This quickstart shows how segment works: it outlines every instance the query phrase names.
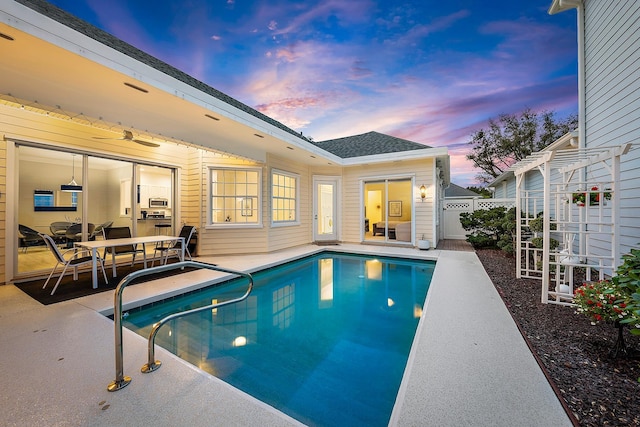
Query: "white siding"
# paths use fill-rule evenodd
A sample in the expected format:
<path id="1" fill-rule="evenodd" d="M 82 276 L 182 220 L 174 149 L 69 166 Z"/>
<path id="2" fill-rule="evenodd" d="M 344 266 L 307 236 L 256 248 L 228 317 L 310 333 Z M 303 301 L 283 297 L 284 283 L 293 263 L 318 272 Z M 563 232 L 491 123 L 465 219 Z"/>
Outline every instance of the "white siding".
<path id="1" fill-rule="evenodd" d="M 266 215 L 263 215 L 265 223 L 269 227 L 268 240 L 268 250 L 273 251 L 299 245 L 311 243 L 312 237 L 312 233 L 311 206 L 313 194 L 312 183 L 308 166 L 294 162 L 289 159 L 269 155 L 267 172 L 266 181 L 265 204 Z M 299 196 L 299 224 L 288 226 L 270 227 L 271 215 L 271 175 L 272 169 L 276 169 L 298 175 L 300 178 L 299 183 L 300 187 Z"/>
<path id="2" fill-rule="evenodd" d="M 631 1 L 589 0 L 585 6 L 585 76 L 586 80 L 585 97 L 586 101 L 585 138 L 586 147 L 616 146 L 625 143 L 640 143 L 640 1 Z M 640 240 L 640 223 L 637 218 L 637 213 L 640 208 L 640 147 L 636 146 L 626 155 L 621 157 L 620 202 L 620 250 L 622 254 L 627 253 L 633 247 L 638 247 Z M 596 181 L 605 174 L 601 167 L 587 171 L 587 178 Z M 593 241 L 594 249 L 600 246 L 607 247 L 606 242 Z"/>
<path id="3" fill-rule="evenodd" d="M 342 210 L 343 225 L 342 230 L 342 240 L 348 242 L 361 242 L 361 219 L 363 196 L 361 192 L 361 180 L 373 177 L 381 177 L 402 175 L 415 177 L 414 196 L 415 215 L 413 219 L 415 223 L 415 239 L 421 238 L 423 234 L 435 245 L 438 240 L 434 222 L 434 205 L 437 192 L 434 188 L 433 177 L 434 159 L 425 159 L 421 160 L 408 161 L 345 168 L 343 181 Z M 419 197 L 417 188 L 424 184 L 427 188 L 427 199 L 423 202 L 417 201 Z"/>

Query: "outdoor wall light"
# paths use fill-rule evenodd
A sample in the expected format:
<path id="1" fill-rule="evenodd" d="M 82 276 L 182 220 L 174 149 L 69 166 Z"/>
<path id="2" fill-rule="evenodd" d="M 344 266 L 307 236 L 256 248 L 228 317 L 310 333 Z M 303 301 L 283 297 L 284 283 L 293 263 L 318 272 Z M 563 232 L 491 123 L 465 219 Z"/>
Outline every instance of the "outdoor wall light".
<path id="1" fill-rule="evenodd" d="M 423 203 L 426 197 L 426 188 L 424 184 L 420 186 L 420 194 L 421 200 Z"/>

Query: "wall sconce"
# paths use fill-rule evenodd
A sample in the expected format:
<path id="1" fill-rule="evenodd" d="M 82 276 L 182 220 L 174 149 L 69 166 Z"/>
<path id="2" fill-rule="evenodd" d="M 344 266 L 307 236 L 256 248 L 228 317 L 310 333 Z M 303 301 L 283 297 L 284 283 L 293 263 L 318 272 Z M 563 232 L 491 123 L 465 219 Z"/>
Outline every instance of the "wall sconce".
<path id="1" fill-rule="evenodd" d="M 426 197 L 426 188 L 424 184 L 420 186 L 420 194 L 421 200 L 423 203 Z"/>

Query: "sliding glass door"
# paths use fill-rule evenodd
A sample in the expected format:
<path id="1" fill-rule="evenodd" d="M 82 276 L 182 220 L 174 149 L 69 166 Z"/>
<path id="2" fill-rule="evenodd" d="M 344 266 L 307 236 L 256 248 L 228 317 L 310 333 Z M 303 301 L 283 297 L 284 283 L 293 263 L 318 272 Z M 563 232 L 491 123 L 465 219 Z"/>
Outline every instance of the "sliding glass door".
<path id="1" fill-rule="evenodd" d="M 363 240 L 371 242 L 402 243 L 413 243 L 413 231 L 413 187 L 411 178 L 401 178 L 399 179 L 384 179 L 363 181 L 363 189 L 364 217 L 362 221 L 363 233 Z"/>
<path id="2" fill-rule="evenodd" d="M 57 262 L 37 233 L 42 233 L 52 236 L 61 249 L 72 248 L 75 241 L 102 238 L 100 227 L 119 226 L 130 227 L 132 235 L 175 234 L 172 213 L 176 211 L 171 199 L 174 192 L 175 172 L 172 168 L 143 165 L 125 160 L 99 157 L 83 153 L 64 152 L 30 145 L 17 145 L 17 220 L 18 236 L 15 247 L 14 277 L 20 278 L 48 272 Z"/>

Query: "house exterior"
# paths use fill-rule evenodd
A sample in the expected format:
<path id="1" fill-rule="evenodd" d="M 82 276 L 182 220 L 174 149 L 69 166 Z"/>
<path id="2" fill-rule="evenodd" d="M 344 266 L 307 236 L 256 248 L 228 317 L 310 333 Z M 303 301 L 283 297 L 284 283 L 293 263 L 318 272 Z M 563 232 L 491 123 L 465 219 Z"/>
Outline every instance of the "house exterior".
<path id="1" fill-rule="evenodd" d="M 635 214 L 640 206 L 640 150 L 637 146 L 640 142 L 640 82 L 637 77 L 640 70 L 640 4 L 635 2 L 596 0 L 554 0 L 548 12 L 554 14 L 576 9 L 578 22 L 579 94 L 579 148 L 619 147 L 624 144 L 632 144 L 629 152 L 621 157 L 618 187 L 620 192 L 619 254 L 623 254 L 640 244 L 640 227 Z M 598 166 L 586 171 L 586 175 L 598 179 L 609 172 Z M 593 242 L 595 250 L 600 242 Z"/>
<path id="2" fill-rule="evenodd" d="M 518 266 L 517 274 L 527 277 L 540 277 L 543 281 L 543 302 L 549 296 L 557 302 L 569 302 L 573 294 L 572 282 L 556 274 L 557 284 L 546 283 L 555 266 L 562 266 L 558 270 L 569 275 L 575 266 L 588 266 L 602 277 L 613 274 L 623 254 L 640 245 L 640 225 L 635 215 L 640 205 L 640 82 L 637 77 L 640 71 L 640 2 L 594 0 L 553 0 L 549 14 L 564 13 L 575 9 L 578 22 L 578 61 L 579 125 L 575 132 L 566 135 L 544 150 L 518 163 L 492 183 L 497 196 L 518 198 L 522 230 L 528 227 L 529 218 L 544 211 L 544 247 L 531 250 L 543 252 L 543 270 L 533 263 Z M 556 252 L 548 246 L 551 238 L 558 238 L 560 245 Z M 527 241 L 518 242 L 523 252 L 530 250 Z M 562 291 L 558 283 L 569 283 Z M 530 256 L 517 257 L 527 260 Z"/>
<path id="3" fill-rule="evenodd" d="M 85 239 L 94 225 L 106 223 L 130 227 L 135 236 L 158 233 L 162 224 L 177 234 L 182 223 L 198 226 L 197 251 L 199 255 L 262 253 L 322 241 L 365 242 L 370 240 L 386 244 L 413 246 L 423 234 L 436 245 L 441 232 L 438 212 L 449 177 L 449 160 L 446 148 L 433 148 L 378 133 L 359 135 L 340 140 L 314 142 L 279 122 L 44 1 L 6 0 L 0 1 L 0 44 L 4 56 L 0 66 L 0 237 L 0 273 L 4 283 L 34 277 L 49 271 L 22 263 L 25 254 L 33 254 L 18 231 L 18 224 L 49 234 L 54 222 L 80 222 Z M 381 234 L 372 235 L 373 224 L 367 218 L 375 215 L 376 226 L 384 225 Z M 70 193 L 63 189 L 74 183 L 80 191 Z M 396 224 L 402 223 L 402 231 L 396 240 Z"/>

